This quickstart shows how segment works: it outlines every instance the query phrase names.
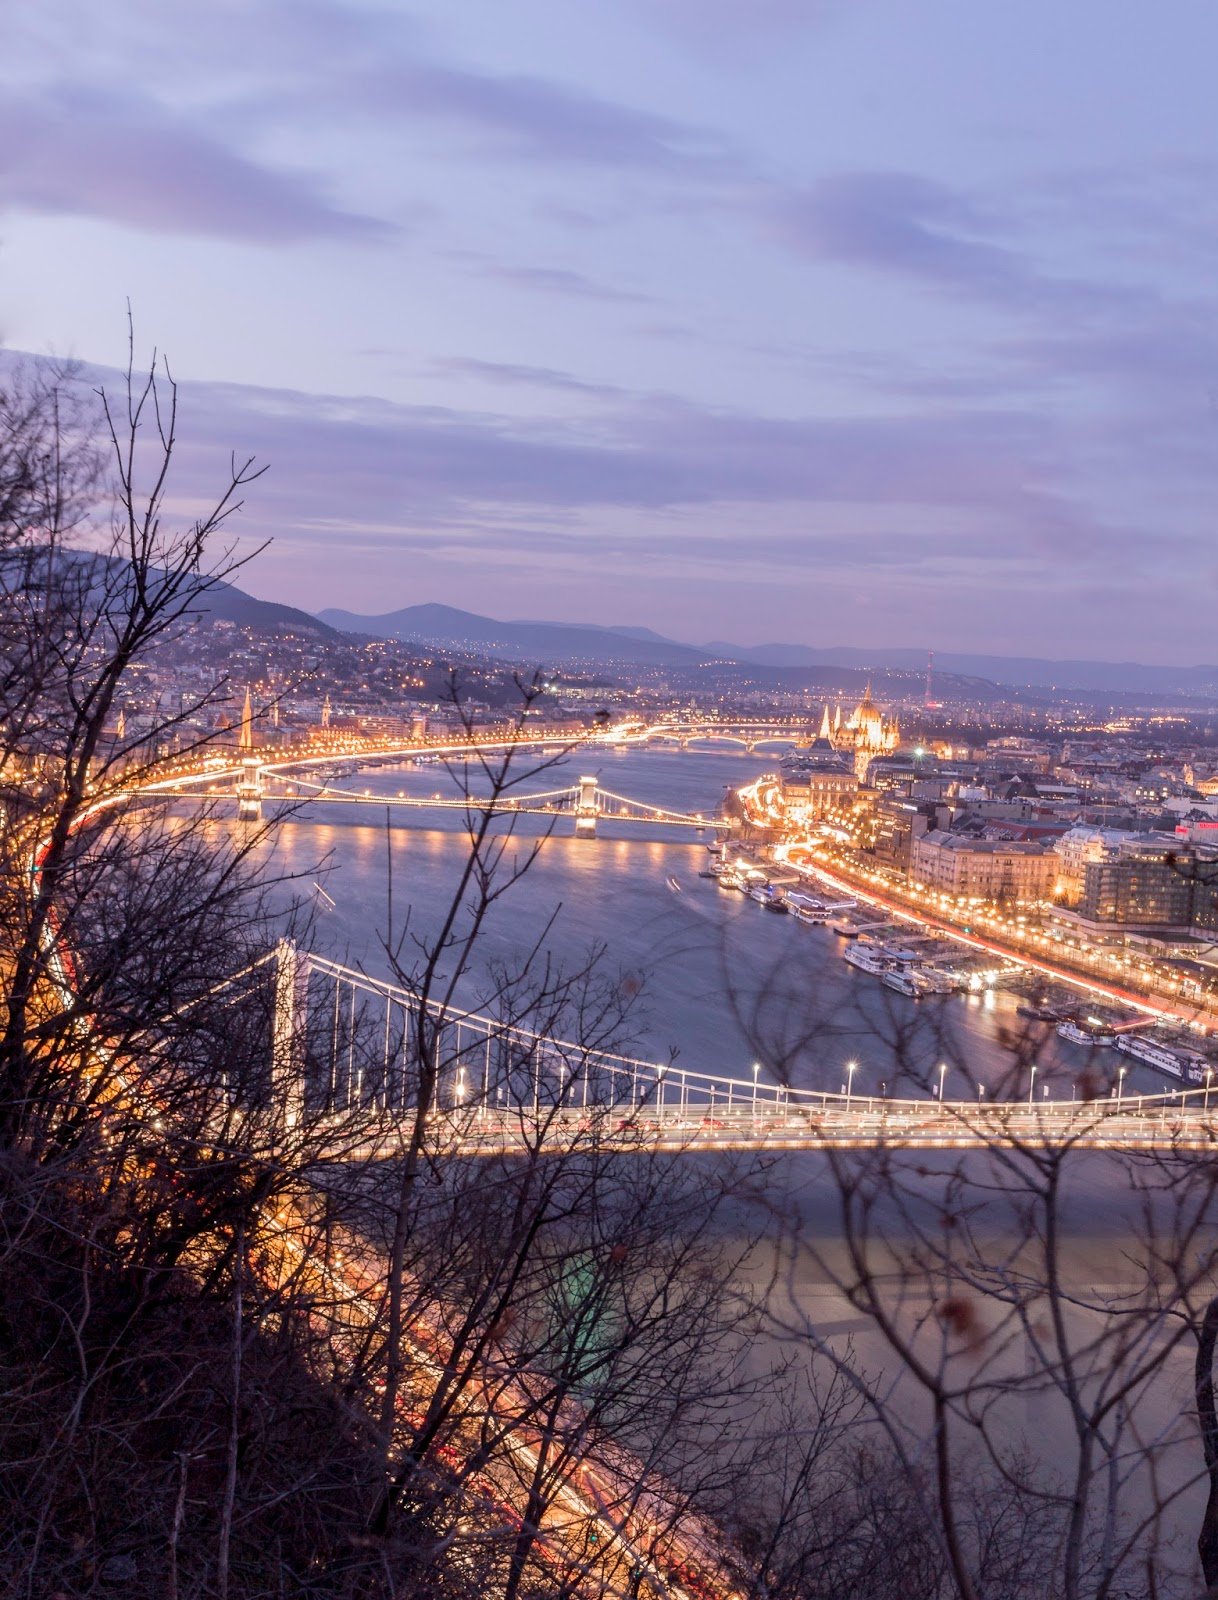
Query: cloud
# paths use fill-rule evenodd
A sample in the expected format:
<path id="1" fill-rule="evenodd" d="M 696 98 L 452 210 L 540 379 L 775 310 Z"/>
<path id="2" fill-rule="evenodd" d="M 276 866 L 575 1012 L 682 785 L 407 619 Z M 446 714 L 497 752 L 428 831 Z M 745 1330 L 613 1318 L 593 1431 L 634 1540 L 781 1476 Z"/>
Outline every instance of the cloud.
<path id="1" fill-rule="evenodd" d="M 789 45 L 794 38 L 822 27 L 864 4 L 862 0 L 748 0 L 747 5 L 738 0 L 628 0 L 629 7 L 648 30 L 658 30 L 675 38 L 698 54 L 719 60 L 729 55 L 738 58 L 739 50 Z"/>
<path id="2" fill-rule="evenodd" d="M 428 117 L 456 122 L 490 136 L 492 143 L 483 147 L 484 153 L 564 165 L 585 164 L 679 174 L 687 178 L 721 178 L 736 170 L 737 160 L 721 137 L 710 130 L 691 127 L 661 114 L 634 108 L 536 76 L 495 74 L 420 60 L 394 63 L 374 70 L 358 71 L 334 87 L 366 112 L 412 119 Z"/>
<path id="3" fill-rule="evenodd" d="M 1151 449 L 1141 465 L 1150 476 L 1135 495 L 1123 481 L 1107 512 L 1093 482 L 1075 477 L 1080 457 L 1107 483 L 1139 449 L 1130 437 L 1015 409 L 940 409 L 838 418 L 779 418 L 631 394 L 600 396 L 584 415 L 529 416 L 210 383 L 183 383 L 171 506 L 183 519 L 196 511 L 226 471 L 231 449 L 270 463 L 232 532 L 276 541 L 258 568 L 256 590 L 308 605 L 327 600 L 372 610 L 365 598 L 435 594 L 493 613 L 560 607 L 560 591 L 587 611 L 596 595 L 646 601 L 637 579 L 679 585 L 683 607 L 702 605 L 708 618 L 734 614 L 745 591 L 792 629 L 806 609 L 836 617 L 842 637 L 868 618 L 958 641 L 984 625 L 1023 639 L 1081 617 L 1098 645 L 1152 590 L 1163 619 L 1174 594 L 1181 621 L 1162 632 L 1184 651 L 1201 649 L 1210 590 L 1194 578 L 1208 548 L 1208 528 L 1196 513 L 1205 463 L 1191 463 L 1174 503 Z M 565 389 L 563 372 L 474 361 L 471 377 Z M 1153 533 L 1172 538 L 1172 564 L 1165 568 Z M 85 369 L 81 381 L 116 383 L 115 374 Z M 1100 577 L 1110 598 L 1097 610 Z"/>
<path id="4" fill-rule="evenodd" d="M 505 386 L 519 386 L 603 396 L 620 395 L 624 392 L 616 386 L 586 382 L 567 372 L 551 368 L 512 363 L 493 362 L 471 358 L 452 357 L 438 359 L 431 364 L 434 371 L 490 382 Z"/>
<path id="5" fill-rule="evenodd" d="M 946 294 L 961 295 L 1012 312 L 1078 320 L 1144 314 L 1160 304 L 1157 293 L 1110 278 L 1103 282 L 1044 271 L 1029 252 L 1013 249 L 1004 238 L 1022 232 L 1019 212 L 984 205 L 963 191 L 909 172 L 840 173 L 802 189 L 771 194 L 762 204 L 760 216 L 785 246 L 808 258 L 859 267 L 915 281 Z"/>
<path id="6" fill-rule="evenodd" d="M 339 209 L 326 200 L 315 183 L 303 177 L 271 169 L 231 149 L 162 104 L 127 89 L 120 95 L 62 85 L 25 98 L 8 94 L 0 104 L 0 208 L 54 215 L 89 216 L 151 232 L 215 237 L 262 244 L 283 244 L 321 237 L 375 243 L 394 232 L 385 222 Z"/>
<path id="7" fill-rule="evenodd" d="M 1189 560 L 1206 538 L 1196 507 L 1212 498 L 1216 470 L 1191 441 L 1088 416 L 1070 419 L 993 401 L 975 408 L 946 402 L 843 417 L 777 417 L 592 386 L 558 369 L 448 357 L 438 369 L 492 384 L 533 386 L 565 409 L 547 416 L 209 383 L 182 385 L 178 505 L 198 505 L 233 450 L 271 463 L 242 520 L 252 533 L 273 535 L 338 577 L 347 545 L 380 552 L 369 569 L 393 570 L 393 552 L 422 547 L 492 552 L 522 524 L 533 530 L 512 558 L 539 573 L 559 553 L 591 579 L 607 562 L 658 561 L 802 580 L 807 571 L 854 571 L 862 583 L 889 587 L 901 577 L 950 590 L 1039 573 L 1041 583 L 1089 582 L 1099 563 L 1111 579 L 1157 569 L 1154 533 L 1170 533 L 1176 560 Z M 85 382 L 114 381 L 114 374 L 86 372 Z M 581 394 L 596 402 L 575 414 Z"/>
<path id="8" fill-rule="evenodd" d="M 993 232 L 994 222 L 959 194 L 945 186 L 911 174 L 894 172 L 841 174 L 778 197 L 771 214 L 781 238 L 795 250 L 824 259 L 916 276 L 937 285 L 1008 297 L 1025 289 L 1029 273 L 1018 256 L 984 237 Z"/>
<path id="9" fill-rule="evenodd" d="M 817 540 L 848 530 L 859 565 L 873 560 L 870 537 L 901 523 L 910 529 L 907 557 L 914 563 L 932 553 L 991 560 L 990 545 L 1000 545 L 1004 559 L 1047 561 L 1056 566 L 1126 559 L 1131 542 L 1071 499 L 1054 430 L 1033 416 L 1009 412 L 790 420 L 631 397 L 586 417 L 541 418 L 207 384 L 183 386 L 183 473 L 202 493 L 208 461 L 223 460 L 232 446 L 270 461 L 273 470 L 259 486 L 249 520 L 257 529 L 324 546 L 341 527 L 352 537 L 380 530 L 480 529 L 489 548 L 504 522 L 546 523 L 566 536 L 586 538 L 586 560 L 597 561 L 604 529 L 622 513 L 631 524 L 651 518 L 644 544 L 666 540 L 654 519 L 700 515 L 698 557 L 748 566 L 766 522 L 803 518 L 786 536 L 786 562 L 816 559 Z M 526 369 L 501 375 L 530 382 L 537 375 Z"/>
<path id="10" fill-rule="evenodd" d="M 556 294 L 607 303 L 642 305 L 655 303 L 654 297 L 643 293 L 602 284 L 575 270 L 534 265 L 512 265 L 499 262 L 477 252 L 450 252 L 450 258 L 464 263 L 469 271 L 486 278 L 547 296 Z"/>

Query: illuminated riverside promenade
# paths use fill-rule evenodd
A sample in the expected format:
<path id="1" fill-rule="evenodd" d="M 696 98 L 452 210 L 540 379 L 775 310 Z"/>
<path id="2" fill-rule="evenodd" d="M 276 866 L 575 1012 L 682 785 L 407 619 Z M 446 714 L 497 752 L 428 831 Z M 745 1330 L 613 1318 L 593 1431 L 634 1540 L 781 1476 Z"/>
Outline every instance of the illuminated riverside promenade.
<path id="1" fill-rule="evenodd" d="M 1122 981 L 1112 976 L 1112 963 L 1102 951 L 1067 948 L 1034 929 L 1023 932 L 1010 920 L 973 908 L 963 909 L 957 921 L 933 893 L 918 894 L 908 886 L 897 886 L 875 873 L 868 873 L 836 858 L 800 860 L 798 846 L 779 847 L 774 855 L 796 871 L 822 880 L 836 890 L 973 949 L 1002 957 L 1057 981 L 1155 1017 L 1212 1031 L 1218 1026 L 1218 1014 L 1203 1000 L 1185 1001 L 1174 989 L 1139 985 L 1136 975 Z"/>
<path id="2" fill-rule="evenodd" d="M 1218 1012 L 1207 998 L 1184 999 L 1177 984 L 1142 967 L 1132 969 L 1129 959 L 1102 948 L 1068 944 L 1011 909 L 974 900 L 962 901 L 920 886 L 888 869 L 852 858 L 807 837 L 791 837 L 771 783 L 759 782 L 737 791 L 746 824 L 766 831 L 771 838 L 784 831 L 789 835 L 772 849 L 775 861 L 804 876 L 820 880 L 835 891 L 881 909 L 895 917 L 974 949 L 1009 960 L 1059 982 L 1158 1018 L 1211 1031 L 1218 1028 Z"/>
<path id="3" fill-rule="evenodd" d="M 714 719 L 705 721 L 673 717 L 649 723 L 631 721 L 607 730 L 599 725 L 523 728 L 500 732 L 493 729 L 420 739 L 347 737 L 294 745 L 252 748 L 219 756 L 210 745 L 199 748 L 187 761 L 157 763 L 167 777 L 140 786 L 141 792 L 153 793 L 171 786 L 239 780 L 244 757 L 256 757 L 265 774 L 284 774 L 297 769 L 351 762 L 362 763 L 430 757 L 457 760 L 466 756 L 540 753 L 549 750 L 571 753 L 578 749 L 614 749 L 669 742 L 684 746 L 701 739 L 729 743 L 750 751 L 759 743 L 801 743 L 811 737 L 807 723 L 793 719 L 755 720 Z"/>

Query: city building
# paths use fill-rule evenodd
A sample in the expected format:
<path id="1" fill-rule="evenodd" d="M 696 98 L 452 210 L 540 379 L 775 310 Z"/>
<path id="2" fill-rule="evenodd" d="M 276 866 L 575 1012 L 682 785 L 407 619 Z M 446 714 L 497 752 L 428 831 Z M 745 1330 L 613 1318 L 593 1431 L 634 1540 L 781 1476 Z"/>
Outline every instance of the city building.
<path id="1" fill-rule="evenodd" d="M 1029 903 L 1049 898 L 1061 864 L 1053 851 L 1038 843 L 970 838 L 936 829 L 912 839 L 910 873 L 912 881 L 935 891 L 959 897 Z"/>
<path id="2" fill-rule="evenodd" d="M 1127 853 L 1114 859 L 1093 860 L 1085 864 L 1081 899 L 1078 908 L 1080 918 L 1089 924 L 1111 926 L 1188 929 L 1193 920 L 1194 885 L 1190 874 L 1165 857 L 1169 853 L 1161 849 L 1156 853 Z"/>
<path id="3" fill-rule="evenodd" d="M 798 747 L 783 760 L 780 777 L 784 805 L 789 823 L 800 825 L 815 821 L 840 808 L 857 794 L 859 781 L 848 758 L 834 746 L 829 733 L 829 714 L 826 706 L 819 736 L 810 745 Z"/>

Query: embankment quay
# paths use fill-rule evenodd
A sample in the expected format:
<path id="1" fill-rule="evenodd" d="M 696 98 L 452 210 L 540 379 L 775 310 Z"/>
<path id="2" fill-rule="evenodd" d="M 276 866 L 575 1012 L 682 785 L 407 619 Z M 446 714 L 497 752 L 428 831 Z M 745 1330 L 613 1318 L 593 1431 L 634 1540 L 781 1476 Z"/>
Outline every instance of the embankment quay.
<path id="1" fill-rule="evenodd" d="M 964 945 L 1016 963 L 1051 980 L 1084 989 L 1115 1003 L 1210 1031 L 1218 1030 L 1218 1012 L 1211 997 L 1183 994 L 1179 982 L 1154 970 L 1153 964 L 1124 953 L 1065 942 L 1029 916 L 986 905 L 955 907 L 948 897 L 919 889 L 891 872 L 874 867 L 844 853 L 804 843 L 788 842 L 773 846 L 773 859 L 803 875 L 820 879 L 835 890 Z"/>

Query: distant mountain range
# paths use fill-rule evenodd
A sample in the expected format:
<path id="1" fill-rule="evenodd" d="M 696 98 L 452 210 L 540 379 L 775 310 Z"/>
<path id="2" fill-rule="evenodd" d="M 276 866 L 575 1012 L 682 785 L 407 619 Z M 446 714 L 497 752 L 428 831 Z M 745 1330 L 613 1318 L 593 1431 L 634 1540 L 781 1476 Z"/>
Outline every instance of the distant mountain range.
<path id="1" fill-rule="evenodd" d="M 337 630 L 318 618 L 300 609 L 275 602 L 257 599 L 228 582 L 217 581 L 200 597 L 195 610 L 215 619 L 270 632 L 279 629 L 322 637 L 337 638 Z M 99 596 L 105 591 L 121 593 L 121 585 L 130 581 L 130 563 L 122 556 L 68 549 L 56 559 L 66 560 L 85 573 L 88 587 Z M 161 569 L 152 568 L 150 575 L 154 582 L 165 576 Z"/>
<path id="2" fill-rule="evenodd" d="M 300 609 L 275 602 L 259 600 L 230 584 L 222 582 L 209 589 L 199 607 L 214 618 L 260 629 L 271 630 L 281 628 L 296 633 L 306 633 L 335 638 L 337 630 L 322 620 Z"/>
<path id="3" fill-rule="evenodd" d="M 365 616 L 335 609 L 326 609 L 317 614 L 328 625 L 339 630 L 472 651 L 543 664 L 597 661 L 692 667 L 709 658 L 708 653 L 646 631 L 533 621 L 502 622 L 440 604 L 421 604 L 378 616 Z"/>
<path id="4" fill-rule="evenodd" d="M 421 604 L 373 617 L 330 608 L 317 613 L 323 622 L 338 630 L 481 652 L 543 664 L 627 663 L 691 668 L 714 659 L 773 669 L 845 669 L 849 672 L 924 673 L 927 662 L 926 650 L 911 648 L 818 647 L 781 643 L 746 645 L 717 640 L 701 645 L 684 644 L 645 628 L 525 620 L 500 621 L 440 604 Z M 1177 667 L 1088 660 L 1065 660 L 936 652 L 935 673 L 946 679 L 971 678 L 1022 689 L 1069 691 L 1218 696 L 1218 664 Z"/>
<path id="5" fill-rule="evenodd" d="M 1195 693 L 1218 694 L 1218 665 L 1160 666 L 1130 662 L 995 656 L 944 651 L 934 653 L 934 673 L 980 677 L 1009 686 L 1066 690 Z M 816 648 L 798 645 L 778 644 L 744 647 L 718 642 L 705 647 L 718 652 L 736 651 L 736 659 L 771 666 L 807 666 L 832 665 L 925 672 L 928 652 L 916 649 L 865 649 L 854 647 Z"/>

